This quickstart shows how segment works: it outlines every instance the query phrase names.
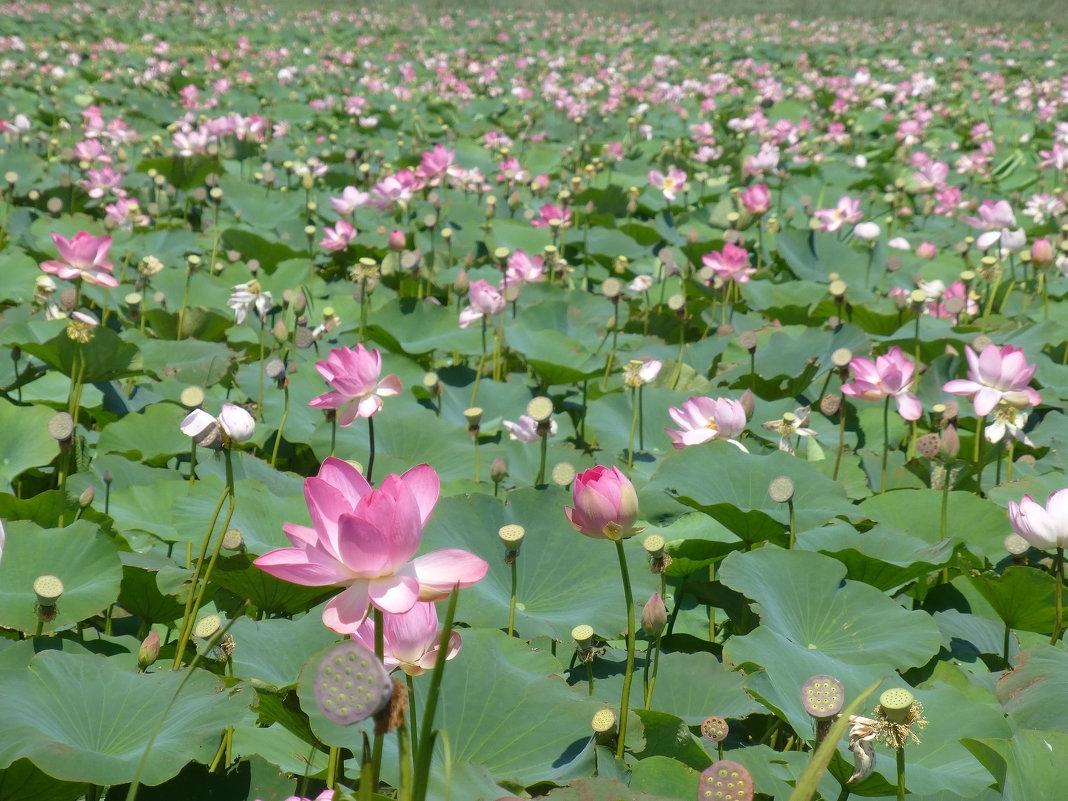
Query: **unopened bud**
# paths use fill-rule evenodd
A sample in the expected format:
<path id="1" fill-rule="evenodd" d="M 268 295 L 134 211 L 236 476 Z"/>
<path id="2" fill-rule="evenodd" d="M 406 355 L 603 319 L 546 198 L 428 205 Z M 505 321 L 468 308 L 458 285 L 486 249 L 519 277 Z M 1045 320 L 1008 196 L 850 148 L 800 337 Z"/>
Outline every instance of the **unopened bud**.
<path id="1" fill-rule="evenodd" d="M 158 632 L 152 630 L 141 644 L 138 654 L 138 666 L 142 671 L 153 664 L 157 660 L 160 650 L 160 638 Z"/>
<path id="2" fill-rule="evenodd" d="M 755 396 L 751 389 L 747 388 L 739 399 L 739 402 L 745 412 L 747 419 L 751 418 L 755 409 Z"/>
<path id="3" fill-rule="evenodd" d="M 92 503 L 95 497 L 95 486 L 90 485 L 79 495 L 79 504 L 82 509 L 89 507 Z"/>
<path id="4" fill-rule="evenodd" d="M 666 626 L 667 620 L 667 609 L 659 593 L 654 593 L 650 598 L 643 609 L 641 621 L 642 628 L 648 638 L 653 639 L 660 636 Z"/>
<path id="5" fill-rule="evenodd" d="M 940 452 L 943 457 L 949 459 L 955 458 L 959 452 L 960 448 L 960 437 L 954 425 L 950 424 L 944 430 L 940 439 Z"/>
<path id="6" fill-rule="evenodd" d="M 503 457 L 497 456 L 491 464 L 490 474 L 494 483 L 500 483 L 507 474 L 507 470 L 506 463 Z"/>

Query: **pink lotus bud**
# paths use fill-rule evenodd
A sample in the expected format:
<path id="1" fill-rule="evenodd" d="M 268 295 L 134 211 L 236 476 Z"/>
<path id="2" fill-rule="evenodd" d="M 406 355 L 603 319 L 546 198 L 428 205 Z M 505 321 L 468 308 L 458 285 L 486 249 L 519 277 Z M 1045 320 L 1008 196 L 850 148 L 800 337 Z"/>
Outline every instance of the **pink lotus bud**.
<path id="1" fill-rule="evenodd" d="M 138 664 L 142 671 L 153 664 L 159 656 L 160 648 L 160 638 L 158 632 L 152 630 L 144 640 L 139 648 L 138 659 Z"/>
<path id="2" fill-rule="evenodd" d="M 928 241 L 926 241 L 917 246 L 916 251 L 916 255 L 922 258 L 931 259 L 935 258 L 937 255 L 937 249 L 935 245 Z"/>
<path id="3" fill-rule="evenodd" d="M 642 628 L 648 638 L 653 639 L 662 634 L 667 622 L 667 609 L 659 593 L 654 593 L 644 607 L 641 620 Z"/>
<path id="4" fill-rule="evenodd" d="M 407 243 L 404 233 L 397 229 L 393 229 L 389 235 L 388 240 L 388 245 L 391 251 L 400 252 L 405 249 Z"/>
<path id="5" fill-rule="evenodd" d="M 1042 238 L 1034 242 L 1030 250 L 1031 260 L 1037 269 L 1045 269 L 1054 263 L 1055 257 L 1055 253 L 1052 245 L 1048 239 Z"/>
<path id="6" fill-rule="evenodd" d="M 604 538 L 616 541 L 632 536 L 640 531 L 634 525 L 638 517 L 638 499 L 632 483 L 615 467 L 597 466 L 585 471 L 576 478 L 573 487 L 574 507 L 566 507 L 565 511 L 571 524 L 581 533 L 592 538 Z"/>
<path id="7" fill-rule="evenodd" d="M 960 449 L 960 439 L 958 433 L 953 425 L 948 425 L 942 433 L 940 440 L 940 453 L 945 458 L 951 459 L 956 457 Z"/>

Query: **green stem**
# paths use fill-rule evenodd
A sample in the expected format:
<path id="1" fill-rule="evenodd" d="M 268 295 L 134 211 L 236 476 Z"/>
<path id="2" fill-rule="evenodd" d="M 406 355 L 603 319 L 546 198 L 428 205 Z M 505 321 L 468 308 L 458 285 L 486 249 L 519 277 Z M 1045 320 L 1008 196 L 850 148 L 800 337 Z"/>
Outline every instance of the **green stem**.
<path id="1" fill-rule="evenodd" d="M 846 414 L 844 399 L 838 411 L 839 417 L 839 436 L 834 467 L 832 476 L 832 480 L 837 481 L 845 445 L 845 436 Z"/>
<path id="2" fill-rule="evenodd" d="M 1011 627 L 1006 623 L 1004 628 L 1003 645 L 1003 661 L 1005 670 L 1011 670 L 1011 664 L 1009 660 L 1010 637 L 1011 631 Z"/>
<path id="3" fill-rule="evenodd" d="M 888 426 L 890 397 L 888 395 L 884 400 L 883 420 L 884 438 L 884 445 L 881 464 L 881 482 L 880 493 L 885 492 L 887 487 L 887 464 L 889 445 L 889 439 Z"/>
<path id="4" fill-rule="evenodd" d="M 264 420 L 263 405 L 265 378 L 265 318 L 260 316 L 259 349 L 259 377 L 257 407 L 257 419 L 262 422 Z"/>
<path id="5" fill-rule="evenodd" d="M 289 414 L 290 406 L 289 402 L 288 381 L 283 381 L 284 403 L 283 413 L 275 439 L 272 451 L 271 464 L 272 469 L 275 468 L 279 447 L 282 437 L 284 428 Z"/>
<path id="6" fill-rule="evenodd" d="M 375 654 L 379 662 L 383 661 L 384 653 L 384 616 L 382 611 L 376 607 L 372 607 L 372 612 L 374 627 L 374 638 Z M 379 779 L 384 741 L 384 735 L 376 732 L 373 739 L 372 762 L 372 786 L 377 788 Z"/>
<path id="7" fill-rule="evenodd" d="M 638 424 L 639 446 L 639 450 L 644 452 L 644 419 L 643 396 L 643 386 L 639 386 L 637 391 L 638 399 L 638 416 L 639 420 Z"/>
<path id="8" fill-rule="evenodd" d="M 789 549 L 793 549 L 795 547 L 796 539 L 796 517 L 793 499 L 791 498 L 788 502 L 789 516 Z"/>
<path id="9" fill-rule="evenodd" d="M 400 785 L 398 797 L 399 801 L 411 801 L 412 795 L 412 776 L 411 741 L 407 728 L 406 721 L 408 716 L 402 716 L 401 722 L 397 730 L 398 744 Z"/>
<path id="10" fill-rule="evenodd" d="M 415 758 L 415 766 L 413 801 L 425 801 L 427 795 L 435 732 L 433 727 L 438 702 L 446 658 L 449 651 L 449 645 L 458 597 L 458 586 L 451 593 L 442 630 L 437 659 L 432 676 L 421 723 L 421 734 Z"/>
<path id="11" fill-rule="evenodd" d="M 632 418 L 629 437 L 628 453 L 628 469 L 633 469 L 634 445 L 635 435 L 638 422 L 639 410 L 638 404 L 636 399 L 637 389 L 632 387 L 631 391 L 632 399 Z"/>
<path id="12" fill-rule="evenodd" d="M 903 748 L 897 748 L 896 753 L 897 777 L 897 801 L 904 801 L 906 793 L 905 780 L 905 757 Z"/>
<path id="13" fill-rule="evenodd" d="M 372 474 L 375 456 L 375 442 L 373 416 L 368 416 L 369 446 L 369 455 L 366 476 L 368 483 L 372 483 Z"/>
<path id="14" fill-rule="evenodd" d="M 513 636 L 517 594 L 517 562 L 518 554 L 513 554 L 511 565 L 511 588 L 509 610 L 508 628 L 507 633 L 509 638 Z"/>
<path id="15" fill-rule="evenodd" d="M 414 757 L 418 740 L 418 734 L 417 719 L 415 714 L 416 704 L 414 683 L 412 675 L 406 674 L 406 682 L 408 690 L 409 724 L 410 754 L 414 764 Z"/>
<path id="16" fill-rule="evenodd" d="M 976 438 L 974 450 L 976 469 L 976 494 L 981 497 L 982 493 L 981 485 L 982 481 L 983 463 L 983 450 L 982 443 L 985 426 L 985 418 L 980 417 L 977 421 Z"/>
<path id="17" fill-rule="evenodd" d="M 547 456 L 547 446 L 548 432 L 547 429 L 540 439 L 540 457 L 539 468 L 535 484 L 541 487 L 545 482 L 545 475 Z"/>
<path id="18" fill-rule="evenodd" d="M 947 537 L 948 521 L 948 501 L 950 489 L 950 472 L 949 465 L 947 465 L 945 471 L 943 482 L 941 505 L 940 524 L 940 536 L 943 540 Z"/>
<path id="19" fill-rule="evenodd" d="M 1062 604 L 1063 580 L 1064 552 L 1064 546 L 1059 546 L 1056 551 L 1056 555 L 1054 563 L 1055 577 L 1055 616 L 1054 627 L 1050 642 L 1051 645 L 1055 645 L 1061 633 L 1063 615 Z"/>
<path id="20" fill-rule="evenodd" d="M 180 668 L 185 649 L 192 632 L 196 613 L 204 597 L 210 576 L 221 550 L 223 539 L 235 509 L 234 477 L 230 449 L 223 450 L 225 460 L 226 486 L 217 503 L 203 541 L 201 550 L 190 586 L 176 648 L 172 669 L 176 670 Z M 229 502 L 227 514 L 220 532 L 219 538 L 206 569 L 201 575 L 208 546 L 223 504 L 228 498 Z"/>
<path id="21" fill-rule="evenodd" d="M 635 619 L 633 598 L 624 548 L 622 539 L 615 541 L 622 579 L 627 610 L 627 660 L 620 706 L 619 723 L 619 732 L 616 752 L 617 758 L 622 758 L 624 752 L 630 691 L 633 677 L 635 656 Z"/>

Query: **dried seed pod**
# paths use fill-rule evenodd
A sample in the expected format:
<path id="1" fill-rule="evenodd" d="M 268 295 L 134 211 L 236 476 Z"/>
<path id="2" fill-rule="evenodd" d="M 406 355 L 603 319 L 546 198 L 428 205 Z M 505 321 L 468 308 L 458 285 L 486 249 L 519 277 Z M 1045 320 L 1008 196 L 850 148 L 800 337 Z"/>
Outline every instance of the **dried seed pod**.
<path id="1" fill-rule="evenodd" d="M 806 712 L 816 719 L 826 719 L 834 717 L 841 712 L 845 699 L 844 688 L 840 681 L 830 675 L 818 674 L 811 677 L 801 686 L 801 700 Z"/>
<path id="2" fill-rule="evenodd" d="M 698 794 L 698 801 L 752 801 L 754 794 L 754 783 L 747 769 L 739 763 L 729 760 L 719 760 L 701 772 Z"/>
<path id="3" fill-rule="evenodd" d="M 320 660 L 315 676 L 315 698 L 320 711 L 330 720 L 341 725 L 351 725 L 376 714 L 388 704 L 392 693 L 392 682 L 384 667 L 371 651 L 353 640 L 348 640 L 330 649 Z"/>
<path id="4" fill-rule="evenodd" d="M 710 716 L 703 721 L 701 725 L 701 733 L 704 738 L 712 742 L 717 743 L 722 742 L 727 736 L 729 732 L 729 726 L 724 718 L 717 716 Z"/>

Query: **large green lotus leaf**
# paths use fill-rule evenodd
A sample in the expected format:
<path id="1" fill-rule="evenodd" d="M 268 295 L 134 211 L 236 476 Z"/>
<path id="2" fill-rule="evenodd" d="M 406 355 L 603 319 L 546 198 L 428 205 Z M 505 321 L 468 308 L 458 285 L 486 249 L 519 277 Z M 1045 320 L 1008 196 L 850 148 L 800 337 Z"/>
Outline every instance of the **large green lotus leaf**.
<path id="1" fill-rule="evenodd" d="M 117 551 L 109 538 L 100 533 L 97 526 L 85 520 L 79 520 L 64 528 L 44 529 L 29 521 L 11 521 L 6 526 L 7 538 L 0 567 L 0 625 L 26 632 L 34 632 L 37 626 L 36 597 L 33 588 L 33 581 L 41 575 L 54 575 L 63 582 L 64 592 L 56 605 L 57 617 L 46 626 L 51 629 L 58 629 L 75 624 L 100 612 L 118 598 L 121 576 L 121 567 Z"/>
<path id="2" fill-rule="evenodd" d="M 823 525 L 840 515 L 848 519 L 856 517 L 856 509 L 846 498 L 843 488 L 803 460 L 778 451 L 763 455 L 746 453 L 727 443 L 713 442 L 700 446 L 692 446 L 666 456 L 649 483 L 641 490 L 640 498 L 651 500 L 653 507 L 665 507 L 662 499 L 664 492 L 685 505 L 707 513 L 747 542 L 755 542 L 770 538 L 780 539 L 789 523 L 788 505 L 774 502 L 768 494 L 769 483 L 776 477 L 788 476 L 795 484 L 794 504 L 797 530 L 802 531 Z"/>
<path id="3" fill-rule="evenodd" d="M 535 228 L 528 222 L 515 219 L 495 219 L 489 233 L 485 235 L 485 245 L 488 251 L 492 253 L 496 248 L 505 247 L 513 251 L 520 249 L 529 254 L 539 254 L 544 247 L 552 243 L 552 239 L 547 228 Z M 574 232 L 569 231 L 565 235 L 568 243 L 573 244 L 577 237 Z"/>
<path id="4" fill-rule="evenodd" d="M 191 485 L 186 481 L 161 479 L 150 485 L 139 485 L 125 488 L 111 493 L 110 512 L 118 529 L 143 531 L 167 542 L 191 542 L 197 547 L 202 541 L 218 500 L 225 487 L 225 481 L 217 475 L 207 474 Z M 237 479 L 235 483 L 235 511 L 228 527 L 241 531 L 246 546 L 251 553 L 259 554 L 287 544 L 281 529 L 283 521 L 299 522 L 307 519 L 307 512 L 303 497 L 279 495 L 271 488 L 259 481 L 250 479 Z M 226 503 L 216 525 L 215 537 L 226 513 Z M 211 459 L 202 450 L 200 459 Z"/>
<path id="5" fill-rule="evenodd" d="M 174 568 L 174 563 L 164 556 L 157 554 L 143 554 L 123 551 L 119 554 L 123 564 L 123 574 L 118 601 L 121 606 L 129 612 L 151 623 L 168 623 L 179 619 L 184 613 L 184 605 L 173 595 L 166 595 L 161 592 L 157 581 L 158 571 L 164 568 Z"/>
<path id="6" fill-rule="evenodd" d="M 666 756 L 652 756 L 641 759 L 633 768 L 629 786 L 633 792 L 652 793 L 669 798 L 688 799 L 697 797 L 699 787 L 700 771 L 688 766 L 684 763 Z"/>
<path id="7" fill-rule="evenodd" d="M 947 539 L 933 544 L 888 526 L 878 525 L 863 534 L 844 521 L 835 521 L 829 525 L 802 533 L 798 538 L 799 548 L 816 550 L 835 557 L 847 567 L 847 578 L 864 583 L 885 591 L 892 591 L 933 572 L 947 564 L 953 557 L 953 540 Z"/>
<path id="8" fill-rule="evenodd" d="M 235 355 L 226 345 L 216 342 L 206 342 L 194 339 L 184 339 L 179 342 L 139 336 L 139 332 L 130 331 L 126 335 L 129 340 L 138 346 L 142 354 L 145 370 L 160 378 L 171 378 L 185 386 L 190 385 L 208 387 L 222 379 L 229 371 Z"/>
<path id="9" fill-rule="evenodd" d="M 245 617 L 238 619 L 229 631 L 239 645 L 232 657 L 235 676 L 281 688 L 295 686 L 308 656 L 330 646 L 338 640 L 338 635 L 323 625 L 320 611 L 316 609 L 295 620 L 277 618 L 255 621 Z"/>
<path id="10" fill-rule="evenodd" d="M 189 158 L 172 157 L 160 157 L 142 160 L 137 166 L 137 171 L 143 173 L 153 170 L 165 176 L 168 182 L 181 189 L 190 189 L 203 184 L 209 174 L 218 174 L 223 172 L 218 157 L 195 154 Z"/>
<path id="11" fill-rule="evenodd" d="M 50 776 L 27 759 L 17 759 L 6 768 L 0 771 L 0 797 L 8 801 L 39 801 L 46 798 L 50 801 L 73 801 L 84 796 L 88 788 L 85 784 L 60 781 Z"/>
<path id="12" fill-rule="evenodd" d="M 564 507 L 572 502 L 568 494 L 555 486 L 539 490 L 524 488 L 508 494 L 507 504 L 488 495 L 454 496 L 440 500 L 424 531 L 423 552 L 444 548 L 462 548 L 477 554 L 491 564 L 484 580 L 460 593 L 456 617 L 474 626 L 501 628 L 507 626 L 512 574 L 504 562 L 504 551 L 497 534 L 504 524 L 518 523 L 527 530 L 517 562 L 517 597 L 515 629 L 525 640 L 544 634 L 559 640 L 569 640 L 572 627 L 585 622 L 604 636 L 614 636 L 625 629 L 626 614 L 616 549 L 611 541 L 588 538 L 574 530 L 565 518 Z M 637 541 L 629 540 L 624 543 L 635 599 L 646 599 L 659 586 L 648 569 L 645 552 Z"/>
<path id="13" fill-rule="evenodd" d="M 967 737 L 962 742 L 985 767 L 994 778 L 1002 793 L 1001 798 L 1019 800 L 1040 798 L 1048 791 L 1057 792 L 1068 784 L 1068 762 L 1062 758 L 1068 747 L 1068 734 L 1057 731 L 1023 730 L 1014 733 L 1012 737 L 993 738 Z"/>
<path id="14" fill-rule="evenodd" d="M 160 338 L 167 340 L 182 340 L 195 339 L 219 342 L 225 339 L 226 330 L 232 325 L 232 317 L 200 305 L 188 307 L 183 315 L 160 308 L 150 308 L 144 314 L 150 328 Z M 181 324 L 181 335 L 179 338 L 179 320 Z"/>
<path id="15" fill-rule="evenodd" d="M 319 776 L 324 774 L 328 763 L 328 754 L 304 741 L 292 732 L 278 724 L 266 727 L 259 726 L 254 723 L 235 727 L 233 735 L 233 753 L 235 757 L 251 757 L 258 755 L 286 773 L 301 776 Z M 292 795 L 292 781 L 289 786 L 290 793 L 280 796 L 279 801 Z"/>
<path id="16" fill-rule="evenodd" d="M 0 301 L 12 305 L 28 303 L 34 299 L 35 279 L 42 274 L 37 262 L 26 254 L 13 251 L 9 249 L 4 252 L 4 264 L 5 280 L 3 286 L 0 290 Z M 10 214 L 10 210 L 4 210 L 5 217 Z"/>
<path id="17" fill-rule="evenodd" d="M 997 562 L 1005 555 L 1004 540 L 1009 530 L 1005 512 L 995 503 L 979 498 L 973 492 L 958 492 L 949 493 L 947 513 L 947 536 L 964 542 L 971 551 Z M 937 543 L 940 539 L 938 522 L 941 518 L 942 491 L 926 489 L 906 489 L 876 495 L 861 502 L 858 508 L 863 515 L 872 520 L 902 531 L 932 544 Z"/>
<path id="18" fill-rule="evenodd" d="M 305 611 L 308 607 L 337 592 L 335 588 L 311 587 L 291 583 L 275 577 L 253 566 L 253 556 L 247 553 L 224 556 L 218 560 L 213 577 L 214 583 L 243 599 L 248 599 L 255 607 L 263 612 L 292 615 Z"/>
<path id="19" fill-rule="evenodd" d="M 634 755 L 640 760 L 656 757 L 667 757 L 679 761 L 694 769 L 701 770 L 710 764 L 711 760 L 704 749 L 681 718 L 658 710 L 645 709 L 641 705 L 633 711 L 641 722 L 644 747 Z"/>
<path id="20" fill-rule="evenodd" d="M 1055 577 L 1033 567 L 1013 565 L 1006 568 L 1000 575 L 990 572 L 969 574 L 969 579 L 994 609 L 1005 624 L 1013 629 L 1043 633 L 1052 632 L 1055 622 Z"/>
<path id="21" fill-rule="evenodd" d="M 623 256 L 633 261 L 651 252 L 649 247 L 641 245 L 625 233 L 618 230 L 595 226 L 580 238 L 577 234 L 570 234 L 569 239 L 573 240 L 580 239 L 585 245 L 586 252 L 592 256 L 601 256 L 605 264 L 610 264 L 619 257 Z"/>
<path id="22" fill-rule="evenodd" d="M 277 237 L 263 230 L 264 226 L 255 227 L 249 226 L 229 226 L 223 233 L 221 242 L 228 248 L 237 251 L 246 259 L 255 258 L 268 274 L 274 272 L 280 263 L 301 257 L 301 253 Z M 270 202 L 261 194 L 257 200 Z M 267 226 L 277 225 L 277 219 Z M 255 206 L 255 200 L 249 206 Z"/>
<path id="23" fill-rule="evenodd" d="M 161 466 L 173 455 L 190 452 L 191 440 L 179 427 L 189 411 L 174 404 L 166 403 L 154 403 L 137 413 L 128 414 L 104 428 L 97 443 L 97 452 L 102 453 L 118 453 L 133 461 L 148 461 Z"/>
<path id="24" fill-rule="evenodd" d="M 555 385 L 574 383 L 603 374 L 606 356 L 594 356 L 593 349 L 598 342 L 591 340 L 578 340 L 553 330 L 534 330 L 521 326 L 509 326 L 505 335 L 508 347 L 520 353 L 544 384 Z"/>
<path id="25" fill-rule="evenodd" d="M 5 699 L 5 713 L 0 720 L 0 765 L 9 765 L 18 758 L 28 758 L 49 774 L 63 780 L 106 785 L 130 782 L 135 776 L 145 748 L 186 674 L 169 671 L 139 674 L 97 657 L 46 651 L 37 655 L 26 670 L 0 673 L 0 693 Z M 188 761 L 208 762 L 217 749 L 220 732 L 248 714 L 248 691 L 224 692 L 222 684 L 211 674 L 197 669 L 184 685 L 177 702 L 167 711 L 140 779 L 147 784 L 157 784 L 175 775 Z"/>
<path id="26" fill-rule="evenodd" d="M 934 612 L 932 617 L 942 633 L 944 649 L 952 654 L 953 659 L 959 663 L 974 663 L 977 670 L 985 670 L 985 664 L 979 660 L 981 655 L 1003 655 L 1005 627 L 1001 622 L 974 614 L 961 612 L 955 609 Z M 1011 661 L 1019 650 L 1016 638 L 1010 636 L 1009 649 L 1009 657 Z"/>
<path id="27" fill-rule="evenodd" d="M 477 321 L 465 329 L 459 328 L 458 313 L 455 307 L 446 307 L 436 304 L 416 301 L 413 297 L 389 302 L 380 308 L 376 308 L 368 321 L 367 336 L 394 350 L 410 354 L 425 354 L 436 350 L 457 351 L 463 353 L 479 353 L 481 345 L 481 323 Z M 487 344 L 491 354 L 494 337 L 493 326 L 489 327 L 487 334 Z M 343 329 L 354 335 L 358 328 L 356 324 Z"/>
<path id="28" fill-rule="evenodd" d="M 19 406 L 0 399 L 0 428 L 4 433 L 4 443 L 0 460 L 0 479 L 4 482 L 5 488 L 9 487 L 14 478 L 28 468 L 49 464 L 58 455 L 58 447 L 54 439 L 48 436 L 48 423 L 56 411 L 42 406 Z"/>
<path id="29" fill-rule="evenodd" d="M 676 795 L 673 791 L 671 795 L 652 794 L 637 790 L 632 790 L 618 779 L 610 778 L 583 778 L 548 793 L 544 798 L 554 801 L 676 801 L 684 796 Z M 672 779 L 666 790 L 672 790 L 675 785 Z M 643 784 L 645 779 L 640 780 Z"/>
<path id="30" fill-rule="evenodd" d="M 1051 730 L 1068 734 L 1068 710 L 1060 703 L 1052 703 L 1051 699 L 1068 697 L 1068 655 L 1063 650 L 1044 644 L 1033 646 L 1017 655 L 1013 669 L 1002 676 L 997 685 L 997 694 L 1002 706 L 1019 729 Z"/>
<path id="31" fill-rule="evenodd" d="M 103 326 L 97 326 L 92 331 L 92 338 L 86 343 L 77 342 L 69 337 L 65 326 L 53 339 L 40 344 L 33 342 L 20 343 L 24 351 L 41 359 L 54 367 L 67 376 L 73 376 L 76 367 L 83 382 L 87 384 L 130 376 L 140 373 L 143 367 L 142 357 L 136 346 L 124 341 L 113 331 Z"/>
<path id="32" fill-rule="evenodd" d="M 922 665 L 939 650 L 941 639 L 937 627 L 925 613 L 907 611 L 883 593 L 870 586 L 845 580 L 846 567 L 834 559 L 817 553 L 766 548 L 746 553 L 734 552 L 726 557 L 720 567 L 718 578 L 721 582 L 753 600 L 763 626 L 778 634 L 793 646 L 822 652 L 848 663 L 877 665 L 882 664 L 902 669 Z"/>

